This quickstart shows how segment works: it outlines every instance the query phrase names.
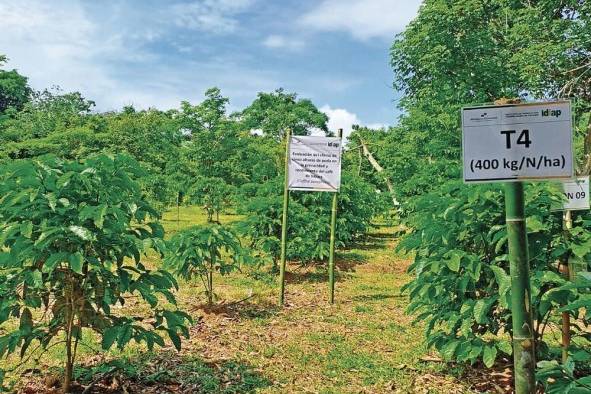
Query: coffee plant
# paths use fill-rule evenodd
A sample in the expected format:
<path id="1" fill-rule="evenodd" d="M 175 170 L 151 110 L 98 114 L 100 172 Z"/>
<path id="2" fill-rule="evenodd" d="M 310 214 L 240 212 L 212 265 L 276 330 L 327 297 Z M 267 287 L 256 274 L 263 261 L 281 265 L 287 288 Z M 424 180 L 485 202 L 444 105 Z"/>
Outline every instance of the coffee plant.
<path id="1" fill-rule="evenodd" d="M 70 392 L 73 367 L 84 330 L 92 331 L 102 338 L 102 348 L 108 351 L 114 344 L 121 350 L 132 341 L 145 343 L 150 350 L 156 345 L 164 346 L 164 336 L 168 336 L 178 350 L 181 346 L 180 335 L 188 336 L 187 323 L 191 320 L 188 315 L 174 308 L 177 283 L 171 274 L 163 270 L 152 270 L 145 265 L 142 258 L 150 251 L 162 254 L 164 250 L 163 229 L 157 221 L 157 212 L 145 201 L 135 180 L 144 175 L 137 162 L 126 156 L 99 155 L 79 161 L 67 161 L 52 157 L 13 162 L 0 168 L 0 313 L 0 358 L 16 352 L 23 358 L 29 354 L 37 357 L 56 345 L 65 347 L 63 392 Z M 129 296 L 144 300 L 152 311 L 152 316 L 133 316 L 121 310 Z"/>
<path id="2" fill-rule="evenodd" d="M 290 192 L 287 251 L 287 258 L 304 263 L 325 260 L 329 257 L 329 237 L 332 193 L 323 193 Z M 254 196 L 245 200 L 239 211 L 247 216 L 239 225 L 240 230 L 250 240 L 252 248 L 266 251 L 277 262 L 280 252 L 281 227 L 283 211 L 283 176 L 259 187 L 255 193 L 251 184 L 242 191 Z M 370 227 L 373 218 L 387 210 L 389 199 L 384 195 L 376 194 L 375 189 L 372 185 L 357 176 L 343 173 L 342 187 L 338 197 L 338 209 L 336 233 L 337 247 L 347 246 L 364 235 Z"/>
<path id="3" fill-rule="evenodd" d="M 185 279 L 197 277 L 202 281 L 209 305 L 213 304 L 215 295 L 213 288 L 213 276 L 216 271 L 221 275 L 226 275 L 238 269 L 244 264 L 249 264 L 253 262 L 248 253 L 241 245 L 240 241 L 233 231 L 221 225 L 213 224 L 211 225 L 200 226 L 189 228 L 178 233 L 169 241 L 169 249 L 165 258 L 165 266 L 177 275 Z"/>
<path id="4" fill-rule="evenodd" d="M 410 297 L 409 312 L 416 313 L 416 320 L 426 323 L 427 344 L 436 348 L 446 359 L 473 363 L 480 360 L 490 368 L 500 356 L 511 356 L 510 294 L 511 290 L 502 188 L 492 185 L 467 187 L 459 182 L 450 182 L 435 192 L 416 198 L 411 205 L 407 223 L 410 230 L 398 247 L 401 251 L 415 251 L 415 257 L 409 271 L 415 278 L 403 288 Z M 587 328 L 591 322 L 589 313 L 590 299 L 585 290 L 591 286 L 589 274 L 579 274 L 576 284 L 571 283 L 559 273 L 558 263 L 577 257 L 587 262 L 591 256 L 591 223 L 588 214 L 577 216 L 573 230 L 563 229 L 561 212 L 553 212 L 551 208 L 562 201 L 559 193 L 543 184 L 532 184 L 527 187 L 527 226 L 528 232 L 534 318 L 534 332 L 538 357 L 543 360 L 552 356 L 544 335 L 560 324 L 560 312 L 567 311 L 575 318 L 579 318 L 581 308 L 588 308 L 582 322 Z M 577 350 L 590 344 L 591 335 L 573 324 L 574 336 L 571 352 L 581 357 Z"/>
<path id="5" fill-rule="evenodd" d="M 214 215 L 216 223 L 219 223 L 219 215 L 233 203 L 235 193 L 235 188 L 227 184 L 222 178 L 208 177 L 198 177 L 188 188 L 188 197 L 190 203 L 201 205 L 207 214 L 207 222 L 210 223 L 214 222 Z"/>

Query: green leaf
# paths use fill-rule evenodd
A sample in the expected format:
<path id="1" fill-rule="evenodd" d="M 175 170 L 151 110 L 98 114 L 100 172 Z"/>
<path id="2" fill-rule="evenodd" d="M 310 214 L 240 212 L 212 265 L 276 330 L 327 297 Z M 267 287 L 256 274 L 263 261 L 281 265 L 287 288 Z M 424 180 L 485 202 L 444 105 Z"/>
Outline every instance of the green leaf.
<path id="1" fill-rule="evenodd" d="M 66 253 L 61 252 L 53 254 L 44 262 L 42 269 L 43 273 L 49 273 L 53 271 L 57 265 L 68 260 L 69 255 Z"/>
<path id="2" fill-rule="evenodd" d="M 507 296 L 509 291 L 511 287 L 511 281 L 510 277 L 502 268 L 498 266 L 492 265 L 490 267 L 493 272 L 495 276 L 495 279 L 499 287 L 499 299 L 500 305 L 504 307 L 508 307 Z"/>
<path id="3" fill-rule="evenodd" d="M 119 327 L 110 327 L 103 332 L 102 345 L 103 350 L 108 350 L 110 349 L 117 338 L 119 333 Z"/>
<path id="4" fill-rule="evenodd" d="M 88 241 L 92 240 L 93 238 L 93 234 L 86 228 L 79 226 L 75 226 L 73 225 L 69 227 L 70 231 L 83 240 Z"/>
<path id="5" fill-rule="evenodd" d="M 494 346 L 487 346 L 484 348 L 483 357 L 483 361 L 485 365 L 487 368 L 491 368 L 494 364 L 496 359 L 497 353 L 497 348 Z"/>
<path id="6" fill-rule="evenodd" d="M 533 233 L 539 232 L 546 229 L 547 227 L 540 219 L 540 218 L 536 216 L 532 216 L 527 219 L 526 224 L 527 222 L 527 228 L 528 232 Z"/>
<path id="7" fill-rule="evenodd" d="M 453 254 L 450 259 L 446 261 L 447 266 L 450 270 L 454 272 L 458 272 L 460 268 L 462 255 L 457 254 Z"/>
<path id="8" fill-rule="evenodd" d="M 442 349 L 440 352 L 444 359 L 449 361 L 453 359 L 457 348 L 460 343 L 459 341 L 454 340 L 450 340 Z"/>
<path id="9" fill-rule="evenodd" d="M 181 340 L 180 338 L 174 330 L 170 329 L 167 330 L 169 336 L 175 347 L 179 352 L 181 349 Z"/>
<path id="10" fill-rule="evenodd" d="M 507 355 L 512 355 L 513 351 L 512 345 L 510 341 L 502 340 L 496 343 L 497 348 L 501 351 Z"/>
<path id="11" fill-rule="evenodd" d="M 481 300 L 476 301 L 473 311 L 474 317 L 477 323 L 482 324 L 486 323 L 488 321 L 487 316 L 488 311 L 490 307 L 490 305 L 483 299 L 479 299 Z"/>
<path id="12" fill-rule="evenodd" d="M 30 309 L 28 308 L 24 308 L 22 312 L 21 311 L 19 330 L 20 330 L 26 335 L 31 333 L 32 332 L 33 324 L 32 313 Z"/>
<path id="13" fill-rule="evenodd" d="M 0 252 L 0 268 L 7 267 L 12 260 L 11 254 L 8 252 Z"/>
<path id="14" fill-rule="evenodd" d="M 47 198 L 48 204 L 51 210 L 54 211 L 55 211 L 57 201 L 56 197 L 54 193 L 49 193 L 44 196 Z"/>
<path id="15" fill-rule="evenodd" d="M 118 337 L 117 338 L 117 345 L 119 349 L 122 349 L 128 344 L 132 337 L 132 326 L 129 324 L 127 324 L 120 328 Z"/>
<path id="16" fill-rule="evenodd" d="M 32 234 L 33 227 L 33 223 L 30 221 L 28 221 L 22 224 L 20 230 L 22 235 L 27 238 L 31 238 Z"/>
<path id="17" fill-rule="evenodd" d="M 574 254 L 578 257 L 581 258 L 585 258 L 585 256 L 591 252 L 591 242 L 588 242 L 584 244 L 571 244 L 571 249 Z"/>
<path id="18" fill-rule="evenodd" d="M 75 272 L 79 274 L 82 274 L 82 268 L 84 259 L 81 253 L 77 251 L 77 253 L 70 255 L 69 258 L 70 268 Z"/>
<path id="19" fill-rule="evenodd" d="M 96 208 L 93 215 L 93 219 L 94 223 L 97 228 L 101 229 L 103 228 L 104 218 L 107 211 L 107 205 L 103 204 L 100 205 L 100 206 Z"/>

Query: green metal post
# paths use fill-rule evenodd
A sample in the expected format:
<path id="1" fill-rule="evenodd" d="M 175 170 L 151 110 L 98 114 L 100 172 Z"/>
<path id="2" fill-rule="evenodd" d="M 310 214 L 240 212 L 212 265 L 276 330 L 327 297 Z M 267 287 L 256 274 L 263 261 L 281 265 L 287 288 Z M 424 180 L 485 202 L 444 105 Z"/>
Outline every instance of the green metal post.
<path id="1" fill-rule="evenodd" d="M 335 192 L 333 196 L 332 203 L 330 229 L 330 235 L 329 258 L 329 302 L 334 305 L 335 279 L 335 266 L 334 262 L 335 246 L 336 218 L 337 214 L 338 192 Z M 342 140 L 342 136 L 343 130 L 339 128 L 338 133 L 338 137 Z"/>
<path id="2" fill-rule="evenodd" d="M 289 186 L 288 182 L 289 162 L 289 154 L 290 138 L 291 134 L 289 129 L 288 129 L 285 136 L 286 140 L 285 165 L 285 176 L 284 189 L 283 210 L 282 223 L 280 269 L 280 294 L 279 303 L 282 307 L 284 304 L 285 280 L 286 262 L 286 253 L 287 231 L 288 208 L 289 202 Z"/>
<path id="3" fill-rule="evenodd" d="M 533 323 L 531 307 L 531 295 L 529 273 L 529 258 L 525 216 L 524 187 L 522 182 L 506 183 L 505 199 L 511 282 L 511 304 L 513 331 L 513 346 L 515 394 L 534 394 L 536 390 L 535 383 L 535 350 L 533 332 Z"/>

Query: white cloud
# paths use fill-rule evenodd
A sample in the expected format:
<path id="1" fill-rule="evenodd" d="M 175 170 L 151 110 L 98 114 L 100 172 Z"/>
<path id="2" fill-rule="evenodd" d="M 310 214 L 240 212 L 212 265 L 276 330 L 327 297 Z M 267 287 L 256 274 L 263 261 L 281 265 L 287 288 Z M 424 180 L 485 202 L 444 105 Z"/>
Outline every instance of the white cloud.
<path id="1" fill-rule="evenodd" d="M 319 109 L 323 112 L 329 117 L 328 126 L 329 130 L 336 132 L 341 128 L 343 129 L 343 134 L 345 138 L 351 133 L 353 125 L 357 125 L 361 123 L 361 122 L 357 115 L 346 110 L 347 109 L 336 108 L 332 108 L 328 105 L 324 105 Z"/>
<path id="2" fill-rule="evenodd" d="M 358 40 L 365 40 L 376 38 L 393 39 L 394 35 L 399 32 L 416 16 L 421 0 L 408 0 L 404 1 L 390 0 L 323 0 L 320 4 L 302 17 L 299 22 L 302 26 L 321 31 L 344 31 L 349 33 Z"/>
<path id="3" fill-rule="evenodd" d="M 343 137 L 346 142 L 351 133 L 354 125 L 364 126 L 373 129 L 378 129 L 388 127 L 387 125 L 374 123 L 372 124 L 364 124 L 355 113 L 349 112 L 348 110 L 341 108 L 333 108 L 328 105 L 324 105 L 319 109 L 329 117 L 328 125 L 328 129 L 336 133 L 341 127 L 343 130 Z"/>
<path id="4" fill-rule="evenodd" d="M 263 45 L 269 48 L 275 49 L 279 49 L 294 50 L 292 51 L 303 49 L 305 45 L 302 40 L 296 39 L 291 38 L 280 35 L 270 35 L 263 41 Z"/>
<path id="5" fill-rule="evenodd" d="M 235 17 L 238 13 L 242 12 L 252 4 L 254 0 L 198 0 L 190 3 L 186 3 L 176 4 L 171 7 L 172 16 L 177 26 L 218 34 L 230 33 L 236 30 L 238 23 Z"/>
<path id="6" fill-rule="evenodd" d="M 111 14 L 122 11 L 111 20 L 96 17 L 92 11 L 75 2 L 58 0 L 50 3 L 43 0 L 0 0 L 0 54 L 6 54 L 9 59 L 8 67 L 17 68 L 20 73 L 28 77 L 31 86 L 38 91 L 58 84 L 64 91 L 79 91 L 86 97 L 95 101 L 99 110 L 113 110 L 131 104 L 139 108 L 155 107 L 164 109 L 177 107 L 181 100 L 201 100 L 205 89 L 214 85 L 219 86 L 224 94 L 242 101 L 252 100 L 258 91 L 272 90 L 281 84 L 274 72 L 248 68 L 232 58 L 211 57 L 197 61 L 185 59 L 180 63 L 172 64 L 160 61 L 158 54 L 145 49 L 144 45 L 158 39 L 167 26 L 159 24 L 156 16 L 147 23 L 145 18 L 141 18 L 141 23 L 130 22 L 123 25 L 119 22 L 128 15 L 129 10 L 109 10 Z M 214 0 L 203 3 L 211 7 L 215 3 L 219 10 L 234 10 L 250 4 L 251 0 Z"/>
<path id="7" fill-rule="evenodd" d="M 118 35 L 97 37 L 98 30 L 96 25 L 87 18 L 82 8 L 76 4 L 61 7 L 57 4 L 31 0 L 9 1 L 0 3 L 0 19 L 2 23 L 2 34 L 0 34 L 0 48 L 11 60 L 10 65 L 18 68 L 20 72 L 29 77 L 32 85 L 39 89 L 57 84 L 67 89 L 83 90 L 91 85 L 98 91 L 113 89 L 114 82 L 100 65 L 101 59 L 124 54 L 124 48 Z"/>
<path id="8" fill-rule="evenodd" d="M 370 129 L 386 129 L 390 126 L 384 123 L 371 123 L 364 125 L 364 126 Z"/>

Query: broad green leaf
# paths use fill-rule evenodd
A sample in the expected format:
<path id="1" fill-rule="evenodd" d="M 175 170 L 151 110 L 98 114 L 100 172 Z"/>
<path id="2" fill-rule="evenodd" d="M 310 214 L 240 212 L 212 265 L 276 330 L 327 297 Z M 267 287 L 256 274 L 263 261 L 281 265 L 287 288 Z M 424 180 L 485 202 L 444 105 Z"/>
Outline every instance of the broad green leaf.
<path id="1" fill-rule="evenodd" d="M 86 241 L 89 241 L 93 239 L 93 235 L 89 230 L 85 228 L 80 226 L 75 226 L 73 225 L 69 227 L 70 231 L 80 238 Z"/>
<path id="2" fill-rule="evenodd" d="M 27 238 L 31 238 L 33 229 L 33 223 L 30 221 L 24 222 L 26 223 L 21 224 L 21 228 L 20 230 L 23 236 Z"/>
<path id="3" fill-rule="evenodd" d="M 84 259 L 81 253 L 79 252 L 76 253 L 69 256 L 70 268 L 75 272 L 79 274 L 82 274 L 82 270 L 83 262 Z"/>
<path id="4" fill-rule="evenodd" d="M 44 263 L 42 269 L 43 273 L 48 273 L 53 271 L 57 265 L 68 260 L 68 254 L 66 253 L 60 252 L 58 253 L 52 254 Z"/>
<path id="5" fill-rule="evenodd" d="M 473 311 L 475 320 L 477 323 L 482 324 L 486 323 L 488 321 L 487 316 L 490 306 L 484 299 L 481 299 L 476 301 Z"/>
<path id="6" fill-rule="evenodd" d="M 20 330 L 26 335 L 30 334 L 32 330 L 33 326 L 32 311 L 28 308 L 24 308 L 21 313 L 20 320 L 19 330 Z"/>
<path id="7" fill-rule="evenodd" d="M 501 340 L 501 341 L 496 342 L 496 345 L 499 350 L 508 355 L 512 355 L 513 351 L 512 345 L 510 341 L 505 340 Z"/>
<path id="8" fill-rule="evenodd" d="M 450 258 L 450 259 L 446 261 L 446 263 L 449 269 L 454 272 L 458 272 L 460 268 L 462 255 L 457 254 L 453 254 Z"/>
<path id="9" fill-rule="evenodd" d="M 46 198 L 49 206 L 52 211 L 55 211 L 57 203 L 57 199 L 54 193 L 49 193 L 45 195 Z"/>
<path id="10" fill-rule="evenodd" d="M 7 267 L 10 263 L 12 261 L 11 254 L 7 252 L 0 252 L 0 268 Z"/>
<path id="11" fill-rule="evenodd" d="M 591 253 L 591 241 L 588 242 L 584 244 L 571 244 L 571 249 L 574 254 L 578 257 L 580 258 L 584 258 L 587 254 Z"/>
<path id="12" fill-rule="evenodd" d="M 103 204 L 102 204 L 96 208 L 94 212 L 93 218 L 95 226 L 100 229 L 102 229 L 103 228 L 104 218 L 107 211 L 107 205 Z"/>
<path id="13" fill-rule="evenodd" d="M 455 352 L 457 348 L 460 343 L 461 342 L 453 340 L 451 341 L 450 341 L 442 348 L 440 352 L 444 359 L 449 361 L 454 359 Z"/>
<path id="14" fill-rule="evenodd" d="M 491 368 L 494 364 L 496 359 L 497 353 L 497 349 L 494 345 L 492 346 L 487 346 L 484 348 L 483 355 L 483 361 L 485 365 L 487 368 Z"/>
<path id="15" fill-rule="evenodd" d="M 103 333 L 102 343 L 102 347 L 105 351 L 110 349 L 117 338 L 119 334 L 120 327 L 114 326 L 116 327 L 111 327 L 106 329 Z"/>
<path id="16" fill-rule="evenodd" d="M 177 351 L 180 351 L 181 349 L 181 340 L 177 333 L 173 330 L 172 329 L 168 329 L 167 331 L 170 338 Z"/>
<path id="17" fill-rule="evenodd" d="M 119 349 L 122 349 L 128 344 L 132 337 L 132 329 L 131 325 L 127 324 L 120 328 L 117 338 L 117 345 Z"/>

